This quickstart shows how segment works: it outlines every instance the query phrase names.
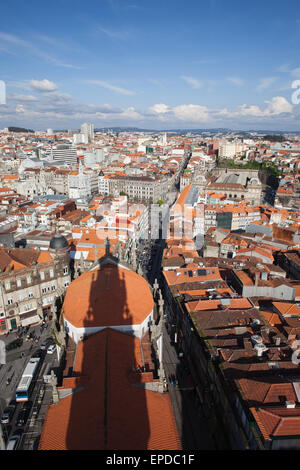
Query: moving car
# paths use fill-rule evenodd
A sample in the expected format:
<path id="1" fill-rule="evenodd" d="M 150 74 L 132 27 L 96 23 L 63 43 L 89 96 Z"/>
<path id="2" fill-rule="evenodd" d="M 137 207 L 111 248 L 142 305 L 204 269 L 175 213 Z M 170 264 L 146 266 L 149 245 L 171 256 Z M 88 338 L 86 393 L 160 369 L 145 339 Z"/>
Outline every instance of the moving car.
<path id="1" fill-rule="evenodd" d="M 16 424 L 18 427 L 23 426 L 26 424 L 28 416 L 28 410 L 27 410 L 24 408 L 22 408 L 19 413 L 17 419 Z"/>
<path id="2" fill-rule="evenodd" d="M 50 344 L 51 343 L 53 342 L 52 338 L 50 338 L 46 339 L 40 346 L 40 349 L 43 350 L 47 349 L 47 348 Z"/>

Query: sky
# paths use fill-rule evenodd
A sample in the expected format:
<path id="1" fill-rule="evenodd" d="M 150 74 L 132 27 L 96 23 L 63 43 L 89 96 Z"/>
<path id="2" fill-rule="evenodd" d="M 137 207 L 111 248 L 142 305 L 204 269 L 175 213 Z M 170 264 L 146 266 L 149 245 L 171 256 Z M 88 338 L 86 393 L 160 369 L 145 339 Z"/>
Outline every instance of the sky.
<path id="1" fill-rule="evenodd" d="M 39 130 L 50 128 L 57 129 L 78 129 L 83 122 L 93 123 L 96 128 L 121 126 L 151 129 L 226 128 L 237 130 L 261 129 L 265 130 L 300 131 L 300 2 L 296 0 L 243 0 L 84 0 L 54 0 L 50 2 L 16 0 L 1 3 L 0 42 L 0 128 L 19 126 Z"/>

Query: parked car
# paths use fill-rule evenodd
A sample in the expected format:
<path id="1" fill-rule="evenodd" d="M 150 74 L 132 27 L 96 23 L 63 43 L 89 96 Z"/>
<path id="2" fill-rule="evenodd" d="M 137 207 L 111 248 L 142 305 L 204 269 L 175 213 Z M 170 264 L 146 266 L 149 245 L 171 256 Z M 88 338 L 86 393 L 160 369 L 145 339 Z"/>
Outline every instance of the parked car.
<path id="1" fill-rule="evenodd" d="M 9 351 L 17 348 L 21 346 L 22 346 L 23 342 L 24 341 L 20 338 L 17 339 L 6 345 L 6 351 Z"/>
<path id="2" fill-rule="evenodd" d="M 20 444 L 21 437 L 23 432 L 23 430 L 19 430 L 14 433 L 9 440 L 7 445 L 6 450 L 16 450 Z"/>
<path id="3" fill-rule="evenodd" d="M 46 350 L 51 343 L 53 342 L 52 338 L 50 338 L 46 339 L 40 346 L 41 351 L 42 350 Z"/>
<path id="4" fill-rule="evenodd" d="M 3 424 L 7 424 L 9 423 L 13 413 L 11 408 L 7 407 L 8 408 L 5 408 L 2 414 L 1 419 L 1 423 Z"/>
<path id="5" fill-rule="evenodd" d="M 47 350 L 47 354 L 53 354 L 56 349 L 56 344 L 50 344 L 50 345 Z"/>
<path id="6" fill-rule="evenodd" d="M 14 414 L 16 408 L 17 402 L 16 404 L 15 400 L 11 400 L 11 401 L 9 404 L 4 410 L 1 417 L 1 423 L 4 424 L 8 424 L 11 420 Z"/>

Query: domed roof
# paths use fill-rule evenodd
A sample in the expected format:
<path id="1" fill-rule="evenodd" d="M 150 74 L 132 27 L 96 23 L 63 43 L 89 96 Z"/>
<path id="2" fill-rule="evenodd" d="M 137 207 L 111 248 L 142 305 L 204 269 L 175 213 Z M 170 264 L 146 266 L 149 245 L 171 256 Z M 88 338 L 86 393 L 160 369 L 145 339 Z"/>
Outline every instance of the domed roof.
<path id="1" fill-rule="evenodd" d="M 75 327 L 102 327 L 125 325 L 137 325 L 142 323 L 153 310 L 154 304 L 152 293 L 148 284 L 145 279 L 133 271 L 111 264 L 106 264 L 97 269 L 84 273 L 73 281 L 69 286 L 65 298 L 63 308 L 64 318 Z"/>
<path id="2" fill-rule="evenodd" d="M 60 234 L 58 233 L 54 235 L 50 241 L 50 249 L 58 250 L 59 249 L 65 248 L 68 246 L 68 242 L 66 238 Z"/>

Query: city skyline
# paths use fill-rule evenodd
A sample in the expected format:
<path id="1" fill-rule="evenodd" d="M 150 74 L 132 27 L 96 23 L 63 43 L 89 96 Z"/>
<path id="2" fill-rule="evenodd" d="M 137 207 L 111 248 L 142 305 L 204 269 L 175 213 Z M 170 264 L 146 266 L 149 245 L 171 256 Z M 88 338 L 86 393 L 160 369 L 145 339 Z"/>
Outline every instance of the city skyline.
<path id="1" fill-rule="evenodd" d="M 264 6 L 256 0 L 245 6 L 236 1 L 211 0 L 205 4 L 192 0 L 186 3 L 166 1 L 162 3 L 130 0 L 113 0 L 91 1 L 84 5 L 77 1 L 54 1 L 50 7 L 33 1 L 25 5 L 18 0 L 13 4 L 2 5 L 2 14 L 6 21 L 0 29 L 0 57 L 2 65 L 0 78 L 6 85 L 6 104 L 0 104 L 0 127 L 19 126 L 36 130 L 51 127 L 55 129 L 78 128 L 84 122 L 92 122 L 96 128 L 120 126 L 155 129 L 218 128 L 295 131 L 300 129 L 300 117 L 297 91 L 300 87 L 300 65 L 298 49 L 300 30 L 300 7 L 294 0 L 287 1 L 284 11 L 280 1 Z"/>

